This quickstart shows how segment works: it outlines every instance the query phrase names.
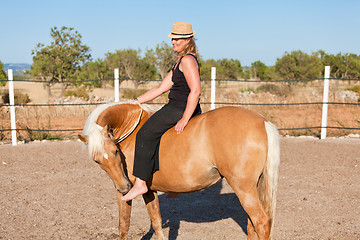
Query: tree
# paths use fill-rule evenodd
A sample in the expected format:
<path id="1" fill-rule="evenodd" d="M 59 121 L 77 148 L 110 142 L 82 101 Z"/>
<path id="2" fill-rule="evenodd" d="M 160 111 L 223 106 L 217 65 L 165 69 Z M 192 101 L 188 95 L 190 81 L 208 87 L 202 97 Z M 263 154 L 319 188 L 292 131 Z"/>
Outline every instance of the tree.
<path id="1" fill-rule="evenodd" d="M 230 60 L 226 59 L 221 59 L 216 61 L 218 66 L 217 69 L 217 78 L 220 79 L 230 79 L 237 80 L 240 76 L 242 72 L 242 67 L 239 60 L 231 59 Z"/>
<path id="2" fill-rule="evenodd" d="M 7 80 L 6 72 L 5 72 L 3 63 L 0 61 L 0 80 Z M 6 81 L 2 81 L 1 83 L 0 81 L 0 86 L 4 86 L 6 85 Z"/>
<path id="3" fill-rule="evenodd" d="M 156 68 L 140 57 L 140 50 L 128 49 L 118 50 L 114 53 L 107 52 L 105 60 L 105 65 L 107 69 L 113 69 L 118 68 L 119 72 L 120 78 L 136 79 L 139 80 L 135 82 L 136 86 L 142 83 L 141 79 L 154 79 L 156 76 Z"/>
<path id="4" fill-rule="evenodd" d="M 50 87 L 56 83 L 61 83 L 62 87 L 62 95 L 70 84 L 64 81 L 75 80 L 80 70 L 82 65 L 91 59 L 90 48 L 82 43 L 81 40 L 82 36 L 73 28 L 63 27 L 59 29 L 55 26 L 51 31 L 50 35 L 53 39 L 49 46 L 44 46 L 43 44 L 39 43 L 32 52 L 33 58 L 33 63 L 31 69 L 32 75 L 46 82 L 45 84 L 48 89 L 49 96 L 51 96 L 51 92 Z"/>
<path id="5" fill-rule="evenodd" d="M 200 76 L 202 80 L 207 80 L 211 78 L 211 68 L 213 67 L 217 67 L 217 63 L 216 60 L 212 59 L 209 59 L 205 61 L 200 57 L 199 59 L 200 71 Z"/>
<path id="6" fill-rule="evenodd" d="M 235 80 L 239 78 L 242 72 L 242 68 L 239 60 L 230 59 L 222 59 L 218 60 L 210 59 L 205 61 L 200 58 L 199 62 L 200 66 L 200 75 L 202 79 L 210 79 L 211 77 L 211 69 L 212 67 L 216 67 L 216 78 L 219 79 L 233 79 Z"/>
<path id="7" fill-rule="evenodd" d="M 275 69 L 278 74 L 280 78 L 290 80 L 311 79 L 320 78 L 323 67 L 322 63 L 318 56 L 318 53 L 314 53 L 310 55 L 303 52 L 299 50 L 298 51 L 294 51 L 290 53 L 286 52 L 282 58 L 278 58 L 275 65 Z"/>
<path id="8" fill-rule="evenodd" d="M 101 80 L 109 78 L 113 78 L 113 69 L 112 71 L 105 66 L 105 62 L 101 59 L 97 59 L 96 61 L 93 61 L 85 63 L 83 67 L 82 66 L 81 71 L 78 75 L 77 79 L 80 80 Z M 84 85 L 89 86 L 101 87 L 103 82 L 97 81 L 93 81 L 91 82 L 87 82 L 83 83 Z"/>
<path id="9" fill-rule="evenodd" d="M 323 64 L 323 66 L 331 66 L 330 71 L 330 77 L 337 78 L 351 78 L 355 79 L 359 78 L 360 72 L 360 56 L 351 53 L 347 53 L 343 55 L 339 53 L 335 55 L 333 54 L 329 54 L 325 53 L 322 49 L 318 53 Z"/>
<path id="10" fill-rule="evenodd" d="M 251 72 L 252 72 L 255 79 L 260 78 L 260 80 L 264 80 L 267 79 L 269 80 L 269 76 L 267 74 L 268 67 L 263 63 L 260 61 L 256 61 L 251 64 Z"/>
<path id="11" fill-rule="evenodd" d="M 163 41 L 161 44 L 157 44 L 155 51 L 152 49 L 146 51 L 145 56 L 145 60 L 149 63 L 156 66 L 156 68 L 160 75 L 161 79 L 164 79 L 166 75 L 171 69 L 174 63 L 174 56 L 172 47 L 168 44 Z"/>

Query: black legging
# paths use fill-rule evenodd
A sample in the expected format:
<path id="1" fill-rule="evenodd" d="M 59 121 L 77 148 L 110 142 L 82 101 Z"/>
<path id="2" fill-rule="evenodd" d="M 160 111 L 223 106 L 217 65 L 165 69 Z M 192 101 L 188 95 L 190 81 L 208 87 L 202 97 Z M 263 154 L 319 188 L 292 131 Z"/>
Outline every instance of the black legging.
<path id="1" fill-rule="evenodd" d="M 135 150 L 134 163 L 133 174 L 134 176 L 146 181 L 149 180 L 153 173 L 159 170 L 159 148 L 161 137 L 167 130 L 176 125 L 177 122 L 182 118 L 184 111 L 183 109 L 176 107 L 167 104 L 154 114 L 146 121 L 137 134 L 136 139 Z M 201 113 L 201 109 L 200 112 L 196 112 L 193 116 Z"/>

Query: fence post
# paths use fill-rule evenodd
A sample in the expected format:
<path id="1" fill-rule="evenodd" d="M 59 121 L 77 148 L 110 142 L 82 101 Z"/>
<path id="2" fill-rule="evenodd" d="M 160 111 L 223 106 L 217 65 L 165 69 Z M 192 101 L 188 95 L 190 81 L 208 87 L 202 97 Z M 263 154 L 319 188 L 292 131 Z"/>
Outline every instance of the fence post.
<path id="1" fill-rule="evenodd" d="M 116 102 L 119 102 L 119 69 L 114 69 L 114 99 L 115 97 L 114 101 Z"/>
<path id="2" fill-rule="evenodd" d="M 214 110 L 215 108 L 215 99 L 216 87 L 215 83 L 216 75 L 216 67 L 212 67 L 211 70 L 211 110 Z"/>
<path id="3" fill-rule="evenodd" d="M 330 70 L 330 66 L 325 66 L 324 83 L 323 99 L 322 116 L 321 135 L 321 139 L 326 139 L 327 125 L 328 106 L 329 94 L 329 84 Z"/>
<path id="4" fill-rule="evenodd" d="M 12 145 L 15 146 L 17 145 L 16 126 L 15 112 L 15 108 L 14 103 L 15 105 L 14 98 L 14 92 L 13 77 L 13 73 L 12 69 L 8 69 L 9 90 L 9 95 L 10 113 L 11 127 Z"/>

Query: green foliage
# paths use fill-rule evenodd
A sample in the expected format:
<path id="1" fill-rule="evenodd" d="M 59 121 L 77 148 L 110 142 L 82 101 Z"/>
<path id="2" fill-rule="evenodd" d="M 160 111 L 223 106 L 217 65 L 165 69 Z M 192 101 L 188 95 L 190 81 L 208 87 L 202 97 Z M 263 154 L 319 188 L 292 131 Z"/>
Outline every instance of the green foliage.
<path id="1" fill-rule="evenodd" d="M 95 80 L 108 79 L 112 79 L 114 76 L 114 72 L 113 74 L 114 69 L 108 69 L 105 65 L 104 61 L 102 59 L 98 59 L 95 61 L 87 62 L 82 66 L 80 71 L 77 76 L 77 80 Z M 81 84 L 90 87 L 100 87 L 104 84 L 103 83 L 102 81 L 93 81 L 89 82 L 84 82 Z"/>
<path id="2" fill-rule="evenodd" d="M 2 62 L 0 60 L 0 80 L 7 80 L 6 72 L 4 70 L 4 66 Z M 6 81 L 1 81 L 0 84 L 0 86 L 4 86 L 6 85 Z"/>
<path id="3" fill-rule="evenodd" d="M 351 54 L 347 53 L 342 55 L 341 53 L 334 55 L 332 54 L 328 54 L 321 50 L 318 53 L 322 62 L 324 66 L 328 66 L 332 67 L 330 68 L 331 74 L 330 72 L 330 77 L 337 78 L 350 78 L 355 79 L 359 78 L 360 74 L 360 56 L 355 54 Z"/>
<path id="4" fill-rule="evenodd" d="M 161 79 L 164 79 L 167 74 L 171 69 L 174 63 L 173 50 L 173 49 L 170 45 L 163 41 L 161 44 L 157 44 L 155 50 L 151 49 L 146 51 L 145 56 L 145 61 L 150 64 L 156 66 L 156 68 L 160 75 Z"/>
<path id="5" fill-rule="evenodd" d="M 267 92 L 281 97 L 285 97 L 290 95 L 292 90 L 290 86 L 288 85 L 281 85 L 283 86 L 272 84 L 270 84 L 266 83 L 268 84 L 263 84 L 256 88 L 256 92 Z"/>
<path id="6" fill-rule="evenodd" d="M 212 59 L 207 60 L 205 61 L 200 57 L 199 61 L 200 71 L 200 76 L 202 80 L 207 80 L 211 78 L 211 68 L 213 67 L 217 67 L 217 63 L 216 60 Z"/>
<path id="7" fill-rule="evenodd" d="M 260 61 L 256 61 L 251 64 L 251 70 L 255 79 L 266 80 L 271 80 L 267 73 L 268 68 L 265 64 Z"/>
<path id="8" fill-rule="evenodd" d="M 24 94 L 16 90 L 15 89 L 14 96 L 14 103 L 17 104 L 26 104 L 30 102 L 31 102 L 30 97 L 29 98 L 28 94 Z M 3 101 L 5 104 L 9 104 L 10 103 L 9 96 L 9 92 L 8 90 L 4 90 L 6 91 L 2 92 L 2 97 Z"/>
<path id="9" fill-rule="evenodd" d="M 119 74 L 120 78 L 129 79 L 139 79 L 143 80 L 148 79 L 152 79 L 156 78 L 157 73 L 156 71 L 156 67 L 152 65 L 146 60 L 140 57 L 140 50 L 128 49 L 118 50 L 114 53 L 107 53 L 104 61 L 107 69 L 112 69 L 119 68 Z M 143 83 L 143 81 L 136 81 L 137 85 Z"/>
<path id="10" fill-rule="evenodd" d="M 85 101 L 89 100 L 89 95 L 87 93 L 85 88 L 83 87 L 79 87 L 81 88 L 77 88 L 73 90 L 67 90 L 64 94 L 64 96 L 68 96 L 72 97 L 70 96 L 81 98 L 85 100 Z"/>
<path id="11" fill-rule="evenodd" d="M 297 51 L 293 51 L 290 53 L 286 52 L 282 58 L 278 58 L 275 65 L 275 70 L 278 74 L 281 79 L 293 80 L 308 79 L 314 79 L 322 77 L 323 66 L 321 61 L 318 57 L 318 53 L 314 53 L 310 55 L 303 52 L 299 50 Z"/>
<path id="12" fill-rule="evenodd" d="M 241 75 L 242 71 L 242 67 L 239 60 L 233 59 L 222 59 L 218 60 L 210 59 L 205 61 L 201 60 L 200 63 L 200 75 L 202 79 L 210 79 L 211 77 L 211 69 L 212 67 L 216 67 L 216 78 L 219 79 L 225 79 L 238 80 Z"/>
<path id="13" fill-rule="evenodd" d="M 33 63 L 31 67 L 31 74 L 35 77 L 44 81 L 47 81 L 47 86 L 49 87 L 53 84 L 59 82 L 63 84 L 63 93 L 69 84 L 63 81 L 76 80 L 77 75 L 80 70 L 81 66 L 91 58 L 90 49 L 88 46 L 82 44 L 81 39 L 82 36 L 73 28 L 63 27 L 60 30 L 55 27 L 50 29 L 52 30 L 50 34 L 53 39 L 49 46 L 45 46 L 39 43 L 32 52 L 33 58 Z"/>

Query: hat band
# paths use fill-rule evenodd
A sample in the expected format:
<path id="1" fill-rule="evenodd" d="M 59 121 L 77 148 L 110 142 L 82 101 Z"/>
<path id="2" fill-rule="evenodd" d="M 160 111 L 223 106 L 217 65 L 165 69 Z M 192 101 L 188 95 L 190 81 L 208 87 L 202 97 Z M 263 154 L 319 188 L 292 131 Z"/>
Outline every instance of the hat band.
<path id="1" fill-rule="evenodd" d="M 171 34 L 173 35 L 177 35 L 184 36 L 194 34 L 192 33 L 183 34 L 177 33 L 172 32 Z"/>

